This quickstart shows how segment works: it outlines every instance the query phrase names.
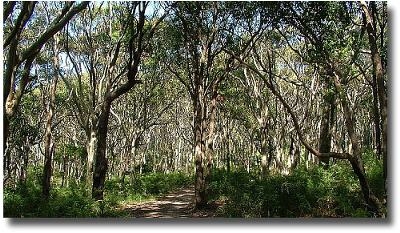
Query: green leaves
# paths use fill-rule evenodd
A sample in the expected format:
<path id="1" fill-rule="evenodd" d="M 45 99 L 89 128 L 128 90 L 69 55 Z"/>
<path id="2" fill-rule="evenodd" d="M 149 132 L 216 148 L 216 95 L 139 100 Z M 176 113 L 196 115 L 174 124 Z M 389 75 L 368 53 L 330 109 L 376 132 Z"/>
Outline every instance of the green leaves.
<path id="1" fill-rule="evenodd" d="M 369 215 L 362 202 L 357 180 L 355 176 L 349 176 L 351 169 L 350 165 L 345 161 L 338 161 L 327 170 L 320 166 L 314 166 L 309 169 L 302 166 L 297 169 L 291 174 L 287 176 L 279 175 L 271 175 L 263 179 L 259 178 L 256 174 L 247 172 L 243 170 L 239 170 L 228 173 L 226 171 L 217 169 L 212 172 L 213 176 L 210 186 L 210 200 L 217 200 L 221 198 L 227 199 L 227 203 L 223 208 L 221 215 L 225 217 L 368 217 Z M 367 175 L 374 177 L 382 173 L 382 165 L 372 164 L 367 161 Z M 372 182 L 373 188 L 379 188 L 382 184 Z M 372 158 L 372 154 L 367 153 L 368 158 Z"/>
<path id="2" fill-rule="evenodd" d="M 65 156 L 68 160 L 72 160 L 85 161 L 87 157 L 87 152 L 85 147 L 81 146 L 75 146 L 74 144 L 66 143 L 67 144 L 62 144 L 57 148 L 54 159 L 60 163 L 62 163 Z"/>

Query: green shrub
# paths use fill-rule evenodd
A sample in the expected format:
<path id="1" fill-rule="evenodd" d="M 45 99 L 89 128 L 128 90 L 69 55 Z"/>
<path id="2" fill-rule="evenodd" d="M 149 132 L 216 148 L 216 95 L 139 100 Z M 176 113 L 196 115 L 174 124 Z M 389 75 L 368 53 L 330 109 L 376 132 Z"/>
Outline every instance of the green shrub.
<path id="1" fill-rule="evenodd" d="M 93 201 L 87 194 L 84 187 L 54 188 L 51 191 L 50 196 L 47 200 L 42 197 L 41 188 L 40 186 L 28 180 L 26 183 L 18 185 L 16 189 L 5 189 L 4 194 L 4 216 L 7 217 L 88 217 L 92 216 L 92 209 Z"/>
<path id="2" fill-rule="evenodd" d="M 18 193 L 16 193 L 8 189 L 5 189 L 3 193 L 3 211 L 4 217 L 21 217 L 21 214 L 24 209 L 24 198 Z"/>
<path id="3" fill-rule="evenodd" d="M 124 195 L 125 197 L 131 194 L 156 195 L 168 192 L 172 190 L 186 186 L 194 182 L 192 177 L 179 172 L 166 174 L 162 173 L 150 173 L 139 175 L 140 174 L 132 175 L 131 179 L 125 179 L 124 183 L 122 183 L 122 180 L 118 178 L 114 178 L 106 181 L 105 188 L 108 193 L 112 193 L 116 195 Z"/>
<path id="4" fill-rule="evenodd" d="M 383 161 L 381 160 L 376 159 L 376 155 L 374 154 L 372 150 L 366 150 L 363 154 L 363 159 L 367 176 L 370 186 L 376 196 L 381 199 L 384 197 L 384 188 L 383 169 Z"/>
<path id="5" fill-rule="evenodd" d="M 36 183 L 29 179 L 26 182 L 17 184 L 16 188 L 5 188 L 4 191 L 3 203 L 4 217 L 30 217 L 35 216 L 35 214 L 38 210 L 44 203 L 44 201 L 41 196 L 41 190 L 40 186 Z"/>
<path id="6" fill-rule="evenodd" d="M 193 183 L 193 178 L 182 173 L 172 173 L 168 174 L 158 173 L 148 173 L 141 176 L 139 175 L 130 180 L 129 179 L 123 183 L 118 177 L 105 181 L 105 199 L 102 201 L 95 201 L 91 198 L 90 187 L 71 181 L 69 187 L 63 187 L 55 186 L 51 188 L 50 196 L 47 200 L 42 197 L 42 192 L 40 182 L 40 169 L 30 169 L 31 178 L 24 183 L 18 184 L 16 188 L 5 188 L 3 201 L 4 205 L 4 217 L 68 217 L 117 217 L 124 213 L 118 212 L 116 207 L 125 202 L 135 202 L 153 198 L 156 195 L 168 192 L 174 189 L 186 186 Z"/>
<path id="7" fill-rule="evenodd" d="M 313 166 L 308 169 L 305 167 L 300 167 L 296 169 L 289 175 L 271 175 L 263 179 L 255 174 L 249 173 L 243 170 L 233 171 L 229 173 L 220 169 L 213 170 L 213 175 L 209 187 L 209 200 L 212 201 L 219 199 L 227 199 L 226 204 L 223 208 L 221 215 L 228 217 L 353 217 L 363 217 L 372 216 L 365 208 L 358 180 L 347 161 L 337 161 L 327 169 L 320 166 Z M 368 154 L 364 156 L 367 175 L 373 190 L 378 190 L 377 195 L 384 191 L 379 189 L 382 185 L 382 167 L 379 161 L 373 158 L 373 155 Z"/>

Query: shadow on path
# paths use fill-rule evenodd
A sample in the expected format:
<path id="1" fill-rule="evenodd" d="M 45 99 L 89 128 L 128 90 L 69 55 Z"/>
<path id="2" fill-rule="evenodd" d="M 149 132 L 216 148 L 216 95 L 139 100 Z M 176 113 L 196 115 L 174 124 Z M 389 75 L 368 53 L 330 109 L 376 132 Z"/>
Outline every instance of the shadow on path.
<path id="1" fill-rule="evenodd" d="M 129 212 L 132 217 L 141 218 L 188 218 L 192 217 L 193 210 L 194 204 L 194 187 L 190 187 L 182 189 L 176 191 L 157 198 L 157 200 L 153 201 L 136 204 L 129 204 L 124 207 L 124 211 Z"/>

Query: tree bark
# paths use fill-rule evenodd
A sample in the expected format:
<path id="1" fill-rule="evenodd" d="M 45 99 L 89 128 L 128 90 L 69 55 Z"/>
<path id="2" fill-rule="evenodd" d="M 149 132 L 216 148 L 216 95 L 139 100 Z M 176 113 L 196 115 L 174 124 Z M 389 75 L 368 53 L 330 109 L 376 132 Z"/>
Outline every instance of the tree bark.
<path id="1" fill-rule="evenodd" d="M 260 128 L 260 132 L 261 146 L 260 150 L 261 158 L 261 166 L 262 176 L 264 179 L 267 175 L 269 171 L 268 161 L 270 158 L 267 159 L 268 151 L 269 143 L 268 145 L 267 130 L 267 126 L 263 124 Z"/>
<path id="2" fill-rule="evenodd" d="M 92 196 L 95 200 L 103 200 L 104 196 L 104 185 L 108 167 L 108 162 L 106 157 L 107 141 L 106 142 L 107 137 L 109 116 L 110 115 L 111 101 L 107 99 L 103 102 L 102 111 L 100 114 L 98 121 L 98 139 L 96 145 L 96 152 L 95 165 L 93 173 L 93 177 Z"/>
<path id="3" fill-rule="evenodd" d="M 68 158 L 66 154 L 65 155 L 65 151 L 64 149 L 63 160 L 63 165 L 62 176 L 62 180 L 61 187 L 64 187 L 66 183 L 66 181 L 68 178 Z"/>
<path id="4" fill-rule="evenodd" d="M 333 125 L 331 124 L 333 115 L 332 112 L 334 108 L 334 105 L 329 100 L 324 102 L 326 103 L 322 105 L 322 117 L 320 125 L 319 144 L 319 152 L 324 153 L 329 153 L 331 149 L 332 131 L 332 129 Z M 322 166 L 327 167 L 329 166 L 329 158 L 320 158 L 319 161 Z M 329 96 L 325 97 L 328 98 L 332 98 Z"/>
<path id="5" fill-rule="evenodd" d="M 373 68 L 373 72 L 376 78 L 377 84 L 377 89 L 380 108 L 380 115 L 382 123 L 382 145 L 383 171 L 384 184 L 385 194 L 387 191 L 387 99 L 385 83 L 384 78 L 384 72 L 381 58 L 379 50 L 377 46 L 377 33 L 372 16 L 373 12 L 370 12 L 367 5 L 364 0 L 360 2 L 366 21 L 365 27 L 366 27 L 368 33 L 368 37 L 371 53 L 371 57 Z"/>
<path id="6" fill-rule="evenodd" d="M 8 172 L 12 169 L 10 167 L 11 161 L 11 157 L 9 151 L 7 150 L 8 146 L 6 145 L 9 132 L 9 128 L 10 124 L 9 120 L 5 113 L 5 109 L 3 107 L 3 170 L 4 172 L 7 171 L 7 176 L 4 177 L 4 182 L 8 179 L 10 172 Z"/>
<path id="7" fill-rule="evenodd" d="M 217 89 L 218 85 L 218 81 L 219 80 L 215 81 L 212 87 L 212 95 L 211 99 L 209 103 L 209 107 L 210 111 L 208 121 L 205 121 L 208 119 L 203 119 L 204 126 L 203 128 L 207 130 L 207 137 L 204 141 L 206 142 L 205 154 L 207 159 L 207 168 L 205 176 L 205 182 L 206 192 L 207 190 L 208 184 L 210 183 L 212 174 L 214 151 L 213 144 L 215 132 L 215 127 L 217 115 L 217 95 L 218 97 Z M 205 107 L 204 112 L 204 116 L 207 116 L 207 110 Z"/>
<path id="8" fill-rule="evenodd" d="M 28 136 L 26 139 L 26 143 L 23 147 L 23 148 L 21 152 L 22 160 L 20 172 L 19 182 L 23 184 L 25 183 L 27 178 L 27 173 L 29 160 L 29 156 L 30 144 Z"/>
<path id="9" fill-rule="evenodd" d="M 196 177 L 195 184 L 195 205 L 196 209 L 201 209 L 205 207 L 207 203 L 206 190 L 206 169 L 207 169 L 204 165 L 204 161 L 206 158 L 206 146 L 204 142 L 204 130 L 203 128 L 205 119 L 203 115 L 204 109 L 204 96 L 203 92 L 202 87 L 198 87 L 199 89 L 196 96 L 193 101 L 194 115 L 194 142 L 195 148 L 194 152 L 195 162 L 195 169 L 196 167 L 195 176 Z"/>
<path id="10" fill-rule="evenodd" d="M 54 150 L 54 144 L 52 132 L 53 121 L 55 109 L 56 93 L 59 76 L 57 74 L 59 72 L 55 72 L 56 74 L 53 78 L 51 83 L 50 90 L 48 98 L 47 109 L 45 137 L 45 153 L 43 173 L 42 193 L 45 198 L 48 198 L 50 194 L 51 181 L 52 171 L 52 166 Z M 55 70 L 59 71 L 58 48 L 58 39 L 55 35 L 53 45 L 53 63 Z"/>
<path id="11" fill-rule="evenodd" d="M 381 134 L 381 125 L 378 100 L 377 85 L 376 75 L 374 73 L 372 79 L 372 84 L 371 86 L 373 94 L 373 114 L 375 130 L 375 141 L 376 153 L 377 159 L 381 159 L 382 153 Z"/>
<path id="12" fill-rule="evenodd" d="M 86 147 L 87 153 L 86 166 L 85 171 L 86 169 L 86 184 L 89 188 L 92 184 L 92 180 L 93 176 L 92 177 L 93 167 L 93 161 L 96 154 L 97 148 L 98 135 L 97 134 L 97 129 L 95 129 L 95 126 L 91 126 L 91 130 L 87 132 L 87 140 Z"/>
<path id="13" fill-rule="evenodd" d="M 55 108 L 55 97 L 58 77 L 56 76 L 53 81 L 51 87 L 48 105 L 46 124 L 45 139 L 45 150 L 43 174 L 42 193 L 45 198 L 49 197 L 50 192 L 52 169 L 52 159 L 54 151 L 54 144 L 52 134 L 52 127 L 53 119 Z"/>

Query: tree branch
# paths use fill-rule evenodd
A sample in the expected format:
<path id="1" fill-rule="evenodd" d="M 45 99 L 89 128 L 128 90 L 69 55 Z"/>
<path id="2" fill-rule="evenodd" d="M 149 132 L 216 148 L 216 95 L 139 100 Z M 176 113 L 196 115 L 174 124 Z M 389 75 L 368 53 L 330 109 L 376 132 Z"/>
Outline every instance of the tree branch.
<path id="1" fill-rule="evenodd" d="M 12 13 L 15 6 L 16 2 L 16 1 L 9 1 L 4 3 L 3 16 L 3 23 L 5 22 L 11 13 L 11 11 Z"/>
<path id="2" fill-rule="evenodd" d="M 64 7 L 61 14 L 54 20 L 46 31 L 28 48 L 22 53 L 21 59 L 22 61 L 35 56 L 37 55 L 44 44 L 55 34 L 59 31 L 78 13 L 83 10 L 88 6 L 89 2 L 83 2 L 76 6 L 71 9 L 69 8 L 72 6 L 73 2 L 68 2 Z"/>
<path id="3" fill-rule="evenodd" d="M 36 3 L 37 2 L 22 2 L 23 6 L 21 11 L 15 23 L 15 25 L 8 36 L 4 39 L 3 49 L 7 47 L 13 39 L 14 40 L 19 40 L 19 36 L 22 32 L 23 29 L 28 21 L 31 17 L 33 13 Z M 4 9 L 7 10 L 13 10 L 13 5 L 11 9 Z M 9 15 L 12 12 L 8 12 Z"/>
<path id="4" fill-rule="evenodd" d="M 340 159 L 345 159 L 352 160 L 352 155 L 348 153 L 338 153 L 334 152 L 326 153 L 321 153 L 310 145 L 305 139 L 300 127 L 298 120 L 295 113 L 293 111 L 290 106 L 285 100 L 282 96 L 275 88 L 266 78 L 263 74 L 262 74 L 255 68 L 244 61 L 242 59 L 226 50 L 224 51 L 230 54 L 243 65 L 255 73 L 261 78 L 264 80 L 265 84 L 268 88 L 279 100 L 291 117 L 295 128 L 299 138 L 302 143 L 307 150 L 311 153 L 320 158 L 325 158 L 329 157 Z"/>

